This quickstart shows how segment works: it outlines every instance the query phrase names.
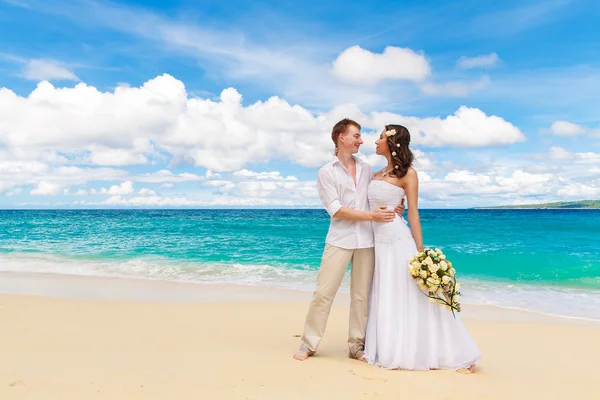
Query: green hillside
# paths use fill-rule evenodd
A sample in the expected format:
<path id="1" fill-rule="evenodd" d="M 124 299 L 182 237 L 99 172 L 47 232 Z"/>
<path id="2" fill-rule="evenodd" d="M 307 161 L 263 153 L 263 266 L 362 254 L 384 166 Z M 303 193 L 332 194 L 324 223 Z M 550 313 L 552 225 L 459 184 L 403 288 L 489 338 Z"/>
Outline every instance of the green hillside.
<path id="1" fill-rule="evenodd" d="M 478 207 L 474 207 L 480 209 L 600 209 L 600 200 L 582 200 L 584 201 L 566 202 L 559 202 L 540 204 L 519 205 L 509 206 Z"/>

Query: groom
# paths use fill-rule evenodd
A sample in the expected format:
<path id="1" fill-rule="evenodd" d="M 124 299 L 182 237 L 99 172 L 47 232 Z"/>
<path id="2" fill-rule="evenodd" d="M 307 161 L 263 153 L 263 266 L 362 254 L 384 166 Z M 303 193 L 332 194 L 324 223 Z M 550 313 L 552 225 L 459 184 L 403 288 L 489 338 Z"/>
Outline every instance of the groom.
<path id="1" fill-rule="evenodd" d="M 328 318 L 334 299 L 350 261 L 352 260 L 350 290 L 351 296 L 348 345 L 350 357 L 361 360 L 364 350 L 364 343 L 368 311 L 368 298 L 371 285 L 374 266 L 374 240 L 371 222 L 389 222 L 394 220 L 396 212 L 400 215 L 404 212 L 404 200 L 393 210 L 387 210 L 384 205 L 370 212 L 367 195 L 368 186 L 373 176 L 371 167 L 355 156 L 363 142 L 361 138 L 360 125 L 353 120 L 343 119 L 332 128 L 332 139 L 336 148 L 336 159 L 319 169 L 317 184 L 319 196 L 323 205 L 331 217 L 329 230 L 317 280 L 317 286 L 306 317 L 301 347 L 294 355 L 295 359 L 302 361 L 315 353 L 324 333 Z"/>

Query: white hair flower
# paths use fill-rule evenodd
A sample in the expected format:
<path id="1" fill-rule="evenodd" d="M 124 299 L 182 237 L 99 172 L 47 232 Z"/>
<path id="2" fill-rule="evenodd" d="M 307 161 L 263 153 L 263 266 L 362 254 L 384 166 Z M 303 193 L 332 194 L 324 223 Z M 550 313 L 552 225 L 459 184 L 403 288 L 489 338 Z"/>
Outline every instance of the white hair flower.
<path id="1" fill-rule="evenodd" d="M 399 166 L 397 165 L 396 164 L 395 169 L 399 169 Z"/>
<path id="2" fill-rule="evenodd" d="M 399 142 L 397 145 L 398 149 L 400 146 Z"/>
<path id="3" fill-rule="evenodd" d="M 396 156 L 397 153 L 396 152 L 392 152 L 392 156 Z"/>
<path id="4" fill-rule="evenodd" d="M 396 130 L 394 129 L 386 131 L 386 135 L 389 137 L 394 136 L 396 134 Z"/>

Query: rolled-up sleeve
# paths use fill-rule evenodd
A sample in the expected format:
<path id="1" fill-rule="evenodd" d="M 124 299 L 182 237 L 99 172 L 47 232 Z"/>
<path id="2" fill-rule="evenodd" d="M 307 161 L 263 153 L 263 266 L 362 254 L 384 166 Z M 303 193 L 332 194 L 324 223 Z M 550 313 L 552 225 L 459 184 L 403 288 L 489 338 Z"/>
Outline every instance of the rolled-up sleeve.
<path id="1" fill-rule="evenodd" d="M 317 188 L 320 199 L 328 214 L 332 217 L 337 213 L 342 206 L 340 201 L 338 192 L 337 192 L 331 170 L 329 169 L 321 169 L 318 175 Z"/>

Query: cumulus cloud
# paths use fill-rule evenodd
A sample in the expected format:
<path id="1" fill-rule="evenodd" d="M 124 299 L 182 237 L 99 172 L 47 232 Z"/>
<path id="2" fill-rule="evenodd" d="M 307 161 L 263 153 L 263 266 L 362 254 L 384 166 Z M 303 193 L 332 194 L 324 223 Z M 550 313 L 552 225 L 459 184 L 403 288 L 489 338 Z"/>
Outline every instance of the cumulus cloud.
<path id="1" fill-rule="evenodd" d="M 154 191 L 150 189 L 146 188 L 143 188 L 137 193 L 141 196 L 157 196 L 157 193 Z"/>
<path id="2" fill-rule="evenodd" d="M 284 178 L 279 171 L 263 172 L 256 172 L 245 169 L 239 171 L 235 171 L 233 174 L 234 177 L 250 178 L 254 178 L 260 180 L 282 180 L 297 181 L 298 179 L 293 176 L 288 176 Z"/>
<path id="3" fill-rule="evenodd" d="M 7 89 L 0 89 L 0 145 L 21 160 L 51 159 L 80 164 L 115 166 L 145 164 L 166 158 L 177 164 L 190 164 L 209 169 L 211 174 L 241 170 L 251 163 L 266 163 L 273 160 L 285 160 L 306 167 L 317 167 L 332 159 L 331 126 L 341 118 L 350 117 L 357 119 L 368 129 L 380 129 L 385 123 L 399 122 L 415 129 L 415 143 L 424 146 L 480 147 L 514 143 L 524 139 L 519 129 L 500 117 L 487 115 L 479 109 L 462 107 L 453 115 L 445 118 L 419 118 L 390 113 L 363 114 L 355 105 L 342 105 L 319 115 L 277 97 L 243 106 L 241 93 L 232 88 L 225 89 L 217 101 L 189 98 L 182 82 L 167 74 L 153 79 L 136 88 L 121 86 L 110 92 L 102 92 L 81 82 L 72 88 L 57 88 L 48 82 L 41 82 L 29 96 L 24 98 Z M 158 176 L 147 176 L 145 181 L 172 182 L 200 179 L 194 176 Z"/>
<path id="4" fill-rule="evenodd" d="M 558 136 L 571 137 L 580 135 L 585 134 L 600 136 L 600 129 L 594 129 L 586 127 L 566 121 L 559 121 L 554 122 L 549 129 L 542 130 L 542 133 L 547 133 Z"/>
<path id="5" fill-rule="evenodd" d="M 55 183 L 50 182 L 46 181 L 40 181 L 33 190 L 30 191 L 30 194 L 34 196 L 52 196 L 56 195 L 60 193 L 61 186 Z"/>
<path id="6" fill-rule="evenodd" d="M 133 182 L 131 181 L 125 181 L 118 185 L 114 185 L 107 189 L 103 187 L 100 191 L 100 193 L 104 194 L 113 195 L 126 195 L 134 193 Z"/>
<path id="7" fill-rule="evenodd" d="M 554 146 L 550 148 L 550 150 L 549 154 L 552 159 L 559 160 L 566 160 L 574 158 L 574 154 L 560 147 Z"/>
<path id="8" fill-rule="evenodd" d="M 424 80 L 431 72 L 429 63 L 423 54 L 418 53 L 408 48 L 403 48 L 390 46 L 386 47 L 381 54 L 371 52 L 358 46 L 353 46 L 343 51 L 332 64 L 332 73 L 341 80 L 349 83 L 368 86 L 376 84 L 386 79 L 397 80 L 404 80 L 418 82 Z"/>
<path id="9" fill-rule="evenodd" d="M 468 57 L 464 56 L 459 59 L 457 63 L 458 67 L 463 69 L 484 68 L 491 68 L 497 65 L 500 61 L 499 56 L 495 53 L 491 53 L 486 55 L 481 55 L 474 57 Z"/>
<path id="10" fill-rule="evenodd" d="M 25 65 L 23 71 L 23 77 L 27 79 L 35 81 L 52 80 L 63 80 L 78 81 L 79 79 L 74 73 L 62 65 L 58 61 L 37 59 L 38 60 L 29 60 Z"/>
<path id="11" fill-rule="evenodd" d="M 21 161 L 9 160 L 7 161 L 0 161 L 0 194 L 5 191 L 26 186 L 34 186 L 29 194 L 37 196 L 48 196 L 60 194 L 61 189 L 96 181 L 108 181 L 119 180 L 127 176 L 127 172 L 119 169 L 105 168 L 83 168 L 75 166 L 58 166 L 36 161 Z"/>
<path id="12" fill-rule="evenodd" d="M 421 118 L 415 117 L 409 117 L 388 113 L 373 113 L 369 123 L 375 126 L 383 126 L 387 123 L 396 123 L 406 126 L 411 134 L 411 142 L 418 146 L 437 147 L 480 147 L 504 145 L 525 141 L 525 136 L 518 128 L 502 118 L 494 115 L 489 116 L 479 109 L 462 106 L 455 114 L 444 118 L 436 117 Z"/>
<path id="13" fill-rule="evenodd" d="M 137 175 L 134 178 L 135 181 L 151 183 L 161 183 L 165 185 L 165 187 L 169 187 L 168 183 L 169 184 L 184 182 L 197 181 L 201 181 L 205 179 L 205 177 L 186 172 L 175 174 L 168 170 L 163 169 L 156 172 Z M 213 177 L 219 174 L 208 174 L 207 172 L 207 177 Z"/>

